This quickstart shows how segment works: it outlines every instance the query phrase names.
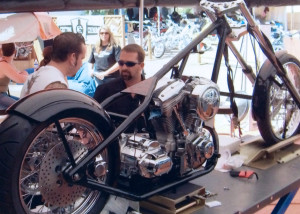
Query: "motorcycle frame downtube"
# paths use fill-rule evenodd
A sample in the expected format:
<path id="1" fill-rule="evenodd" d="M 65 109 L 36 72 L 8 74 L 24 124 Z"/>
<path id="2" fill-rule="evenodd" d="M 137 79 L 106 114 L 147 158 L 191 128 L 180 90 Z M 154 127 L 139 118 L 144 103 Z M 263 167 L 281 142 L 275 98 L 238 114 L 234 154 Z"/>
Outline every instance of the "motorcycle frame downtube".
<path id="1" fill-rule="evenodd" d="M 161 79 L 170 69 L 191 52 L 194 47 L 198 45 L 201 41 L 218 28 L 224 27 L 224 20 L 218 19 L 209 26 L 188 45 L 166 64 L 152 77 L 145 81 L 151 81 L 149 92 L 145 97 L 144 101 L 142 102 L 140 106 L 127 117 L 120 126 L 118 126 L 114 132 L 100 144 L 89 154 L 83 159 L 74 167 L 69 167 L 65 172 L 67 177 L 72 178 L 74 174 L 78 172 L 83 167 L 87 164 L 101 152 L 110 143 L 117 139 L 120 134 L 129 126 L 133 119 L 137 118 L 147 107 L 151 100 L 154 90 L 159 79 Z M 108 98 L 100 104 L 104 106 L 114 99 L 122 95 L 124 93 L 119 93 Z"/>
<path id="2" fill-rule="evenodd" d="M 225 43 L 228 33 L 230 33 L 230 27 L 225 19 L 225 17 L 223 17 L 222 16 L 221 21 L 222 19 L 224 24 L 218 28 L 217 29 L 219 40 L 218 46 L 217 48 L 216 55 L 214 63 L 213 70 L 212 74 L 211 79 L 213 82 L 217 83 L 220 70 L 221 63 L 224 50 L 226 43 Z"/>

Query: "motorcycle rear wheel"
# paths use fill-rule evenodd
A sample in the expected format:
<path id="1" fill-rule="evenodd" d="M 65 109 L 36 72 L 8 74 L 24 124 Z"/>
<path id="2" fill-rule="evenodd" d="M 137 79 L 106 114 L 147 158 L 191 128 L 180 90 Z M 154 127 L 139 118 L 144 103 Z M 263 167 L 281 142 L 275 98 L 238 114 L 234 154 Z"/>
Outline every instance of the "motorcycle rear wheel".
<path id="1" fill-rule="evenodd" d="M 105 192 L 101 192 L 77 185 L 69 184 L 64 178 L 62 171 L 70 162 L 63 145 L 57 125 L 60 124 L 72 154 L 76 163 L 82 158 L 106 137 L 109 134 L 99 131 L 99 117 L 96 115 L 74 114 L 71 116 L 58 116 L 48 121 L 36 124 L 17 116 L 11 116 L 5 134 L 1 133 L 4 137 L 0 141 L 0 169 L 4 174 L 0 177 L 1 181 L 0 204 L 1 208 L 0 213 L 23 214 L 47 213 L 99 214 L 105 205 L 109 195 Z M 96 161 L 104 166 L 103 175 L 98 177 L 94 176 L 86 170 L 87 176 L 96 179 L 100 182 L 111 186 L 116 176 L 115 163 L 117 151 L 114 145 L 106 148 L 96 157 Z M 23 137 L 12 137 L 18 132 L 24 132 Z M 6 126 L 4 122 L 1 126 Z M 16 124 L 13 126 L 8 126 L 11 124 Z"/>
<path id="2" fill-rule="evenodd" d="M 266 88 L 265 95 L 266 101 L 264 106 L 260 106 L 264 112 L 266 118 L 257 120 L 257 124 L 260 132 L 264 140 L 267 145 L 272 145 L 278 142 L 291 137 L 300 132 L 300 111 L 295 102 L 291 96 L 282 80 L 276 75 L 268 78 L 265 84 Z M 287 76 L 300 95 L 300 63 L 295 57 L 291 55 L 286 53 L 280 59 L 281 62 L 286 71 Z M 274 69 L 273 73 L 276 73 L 275 69 L 272 65 L 272 69 Z"/>

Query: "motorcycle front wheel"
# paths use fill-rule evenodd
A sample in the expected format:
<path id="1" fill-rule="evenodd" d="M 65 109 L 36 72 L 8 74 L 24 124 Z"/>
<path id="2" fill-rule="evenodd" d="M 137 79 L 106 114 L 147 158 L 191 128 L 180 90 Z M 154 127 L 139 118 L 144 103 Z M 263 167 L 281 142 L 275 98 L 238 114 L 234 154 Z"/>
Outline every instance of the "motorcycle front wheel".
<path id="1" fill-rule="evenodd" d="M 0 188 L 1 188 L 0 199 L 1 213 L 24 214 L 50 213 L 91 214 L 99 214 L 105 205 L 109 195 L 107 193 L 98 191 L 81 186 L 72 184 L 64 179 L 63 169 L 71 164 L 70 159 L 62 142 L 64 137 L 75 163 L 79 161 L 96 146 L 101 143 L 108 133 L 101 132 L 98 115 L 82 115 L 63 116 L 59 116 L 43 123 L 35 124 L 23 118 L 16 116 L 12 116 L 8 122 L 5 133 L 1 133 L 4 139 L 0 139 L 0 166 L 2 173 Z M 116 177 L 115 162 L 116 161 L 117 147 L 111 146 L 106 148 L 91 161 L 90 166 L 85 169 L 86 176 L 96 180 L 100 183 L 111 185 Z M 103 170 L 95 176 L 93 169 L 96 164 Z M 18 134 L 25 136 L 21 137 L 13 137 L 18 132 L 24 132 L 29 134 Z M 5 126 L 5 121 L 1 126 Z M 16 124 L 13 126 L 8 126 L 11 124 Z"/>
<path id="2" fill-rule="evenodd" d="M 265 97 L 265 101 L 259 103 L 262 104 L 258 107 L 265 113 L 265 118 L 258 118 L 257 123 L 260 132 L 266 144 L 271 145 L 275 144 L 278 142 L 291 137 L 298 133 L 300 129 L 300 111 L 295 101 L 294 101 L 285 84 L 277 75 L 272 75 L 266 80 L 265 84 L 265 93 L 261 94 Z M 299 94 L 300 94 L 300 62 L 293 56 L 286 53 L 279 58 L 286 71 L 287 76 Z M 273 71 L 271 72 L 276 73 L 275 68 L 272 66 Z"/>

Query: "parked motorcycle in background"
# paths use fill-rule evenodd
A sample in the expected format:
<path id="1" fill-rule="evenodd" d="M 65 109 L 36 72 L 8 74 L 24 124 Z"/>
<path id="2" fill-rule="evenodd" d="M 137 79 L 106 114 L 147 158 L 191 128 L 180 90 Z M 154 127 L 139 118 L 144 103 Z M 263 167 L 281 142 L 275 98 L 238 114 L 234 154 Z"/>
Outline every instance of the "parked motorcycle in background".
<path id="1" fill-rule="evenodd" d="M 142 46 L 146 53 L 150 47 L 152 51 L 152 55 L 153 55 L 157 58 L 158 58 L 162 57 L 165 51 L 165 46 L 163 42 L 164 42 L 162 37 L 159 36 L 158 31 L 156 26 L 152 26 L 151 24 L 144 27 L 143 35 Z M 131 32 L 126 34 L 128 43 L 134 43 L 139 44 L 140 38 L 139 39 L 139 34 L 136 32 Z"/>
<path id="2" fill-rule="evenodd" d="M 159 34 L 158 31 L 156 22 L 149 21 L 144 23 L 143 38 L 142 46 L 145 51 L 148 52 L 148 49 L 151 48 L 152 54 L 155 58 L 161 58 L 164 54 L 169 52 L 182 50 L 185 47 L 197 36 L 198 36 L 202 29 L 210 23 L 208 17 L 202 17 L 199 22 L 199 19 L 191 20 L 181 17 L 174 20 L 170 14 L 168 18 L 161 23 L 162 25 Z M 215 44 L 217 38 L 215 34 L 207 38 L 202 41 L 197 47 L 196 51 L 203 53 L 211 49 L 212 47 L 212 41 L 214 40 Z M 140 40 L 138 32 L 131 32 L 126 34 L 129 43 L 133 42 L 138 44 Z"/>

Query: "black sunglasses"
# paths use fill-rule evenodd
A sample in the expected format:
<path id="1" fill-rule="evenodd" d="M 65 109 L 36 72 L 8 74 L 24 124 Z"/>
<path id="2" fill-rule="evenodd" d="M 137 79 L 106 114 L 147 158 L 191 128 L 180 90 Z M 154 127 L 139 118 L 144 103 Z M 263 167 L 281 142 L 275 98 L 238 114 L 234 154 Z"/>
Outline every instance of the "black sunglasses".
<path id="1" fill-rule="evenodd" d="M 132 67 L 136 65 L 137 64 L 141 64 L 139 63 L 129 61 L 125 62 L 126 61 L 119 60 L 118 63 L 120 66 L 123 66 L 124 64 L 128 67 Z"/>

